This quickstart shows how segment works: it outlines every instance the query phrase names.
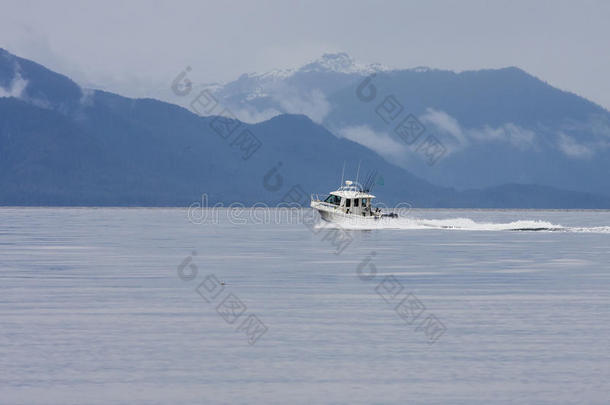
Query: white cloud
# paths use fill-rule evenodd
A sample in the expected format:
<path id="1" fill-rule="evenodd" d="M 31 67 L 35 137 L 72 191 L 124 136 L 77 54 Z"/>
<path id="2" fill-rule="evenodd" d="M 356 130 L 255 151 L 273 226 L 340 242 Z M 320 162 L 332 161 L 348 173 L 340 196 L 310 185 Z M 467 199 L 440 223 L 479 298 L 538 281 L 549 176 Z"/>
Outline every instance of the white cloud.
<path id="1" fill-rule="evenodd" d="M 427 127 L 426 133 L 435 135 L 447 150 L 447 155 L 466 148 L 474 143 L 491 142 L 505 142 L 522 149 L 533 147 L 535 140 L 535 132 L 518 126 L 512 123 L 504 124 L 496 128 L 488 126 L 475 129 L 463 128 L 455 118 L 442 111 L 427 109 L 426 113 L 418 118 Z M 411 154 L 415 149 L 397 140 L 395 136 L 382 132 L 376 132 L 367 125 L 360 125 L 347 127 L 334 131 L 340 136 L 358 143 L 376 152 L 388 160 L 400 165 L 404 165 Z"/>
<path id="2" fill-rule="evenodd" d="M 445 112 L 428 108 L 423 116 L 419 117 L 424 124 L 432 124 L 440 131 L 450 135 L 456 139 L 459 144 L 466 145 L 467 141 L 458 121 Z"/>
<path id="3" fill-rule="evenodd" d="M 23 92 L 28 85 L 28 81 L 22 78 L 19 72 L 15 72 L 15 75 L 11 83 L 8 88 L 0 87 L 0 97 L 4 98 L 9 97 L 13 97 L 21 99 L 23 96 Z"/>
<path id="4" fill-rule="evenodd" d="M 584 129 L 585 131 L 590 130 L 593 135 L 599 138 L 604 139 L 610 138 L 610 119 L 607 114 L 594 114 L 590 116 L 589 120 L 584 122 L 579 125 L 573 125 L 578 130 Z"/>
<path id="5" fill-rule="evenodd" d="M 337 132 L 339 136 L 360 144 L 374 151 L 383 157 L 389 160 L 403 160 L 409 151 L 409 149 L 404 145 L 398 142 L 386 133 L 382 133 L 376 132 L 366 125 L 348 127 L 338 130 Z"/>
<path id="6" fill-rule="evenodd" d="M 241 109 L 239 110 L 232 110 L 233 114 L 241 121 L 249 124 L 253 124 L 269 120 L 270 119 L 281 114 L 282 113 L 274 109 L 267 109 L 262 111 L 258 111 L 250 109 Z"/>
<path id="7" fill-rule="evenodd" d="M 472 139 L 483 141 L 496 140 L 501 141 L 505 141 L 518 148 L 525 149 L 532 147 L 534 143 L 535 137 L 534 131 L 520 127 L 512 123 L 508 123 L 496 128 L 488 126 L 478 129 L 471 129 L 467 130 L 467 135 Z"/>
<path id="8" fill-rule="evenodd" d="M 481 128 L 463 128 L 455 118 L 444 112 L 428 108 L 420 118 L 423 123 L 429 126 L 433 126 L 432 132 L 439 135 L 442 142 L 446 144 L 450 152 L 465 148 L 466 146 L 474 141 L 478 142 L 501 141 L 510 143 L 513 146 L 522 149 L 526 149 L 532 147 L 535 141 L 535 132 L 512 123 L 507 123 L 495 128 L 487 125 Z"/>
<path id="9" fill-rule="evenodd" d="M 302 94 L 295 91 L 295 90 L 287 87 L 284 91 L 273 93 L 272 98 L 279 103 L 282 108 L 286 113 L 306 115 L 316 123 L 321 123 L 326 116 L 331 111 L 331 107 L 322 91 L 318 89 L 314 89 L 307 93 Z"/>
<path id="10" fill-rule="evenodd" d="M 529 129 L 523 128 L 513 123 L 506 123 L 496 127 L 486 125 L 481 128 L 463 128 L 456 119 L 442 111 L 427 109 L 426 113 L 420 117 L 421 121 L 426 124 L 431 132 L 437 135 L 447 148 L 449 153 L 465 148 L 469 143 L 494 142 L 505 142 L 516 148 L 524 150 L 536 147 L 536 131 Z M 597 116 L 585 121 L 563 123 L 562 129 L 557 136 L 557 146 L 567 157 L 578 159 L 586 159 L 591 157 L 599 150 L 610 148 L 609 136 L 610 138 L 610 122 L 605 116 Z M 539 126 L 539 130 L 550 135 L 553 129 Z M 565 132 L 575 132 L 583 135 L 577 138 Z"/>
<path id="11" fill-rule="evenodd" d="M 583 144 L 577 143 L 575 139 L 561 132 L 559 135 L 559 140 L 558 145 L 561 151 L 569 157 L 576 158 L 589 158 L 593 156 L 594 152 L 591 148 Z"/>

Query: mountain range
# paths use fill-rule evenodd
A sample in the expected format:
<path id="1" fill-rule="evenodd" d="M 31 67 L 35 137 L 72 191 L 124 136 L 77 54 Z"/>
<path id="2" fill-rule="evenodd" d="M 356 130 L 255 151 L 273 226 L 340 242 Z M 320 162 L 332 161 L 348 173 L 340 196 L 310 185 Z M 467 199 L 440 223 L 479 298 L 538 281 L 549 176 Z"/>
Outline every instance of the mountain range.
<path id="1" fill-rule="evenodd" d="M 198 85 L 179 98 L 185 107 L 153 99 L 132 99 L 108 92 L 84 88 L 59 73 L 0 49 L 0 205 L 46 205 L 187 206 L 207 195 L 209 204 L 238 202 L 275 204 L 298 196 L 303 203 L 311 192 L 326 192 L 337 187 L 344 162 L 352 179 L 361 161 L 361 177 L 374 171 L 378 177 L 375 193 L 387 204 L 406 202 L 419 207 L 609 208 L 606 152 L 608 112 L 579 97 L 555 89 L 517 69 L 456 73 L 426 69 L 394 70 L 379 65 L 359 66 L 345 54 L 329 55 L 299 69 L 244 76 L 231 83 L 211 87 L 202 94 Z M 444 154 L 432 165 L 427 150 L 404 141 L 380 115 L 380 103 L 391 95 L 403 105 L 397 120 L 410 116 L 425 127 L 420 142 L 432 135 L 444 147 Z M 369 79 L 377 95 L 374 101 L 362 97 L 363 81 Z M 194 112 L 204 102 L 216 108 L 203 116 Z M 260 122 L 242 122 L 243 114 L 262 117 Z M 214 96 L 201 100 L 201 94 Z"/>
<path id="2" fill-rule="evenodd" d="M 509 183 L 539 185 L 586 192 L 610 194 L 610 113 L 602 107 L 574 94 L 557 89 L 516 67 L 463 72 L 459 73 L 421 67 L 410 69 L 393 69 L 379 65 L 359 65 L 345 53 L 323 55 L 320 59 L 301 68 L 243 75 L 233 82 L 213 85 L 213 94 L 240 118 L 246 120 L 266 119 L 281 113 L 305 114 L 337 136 L 355 141 L 378 153 L 387 160 L 434 184 L 460 189 L 494 187 Z M 440 141 L 445 149 L 443 157 L 432 169 L 418 152 L 418 143 L 424 141 L 428 135 Z M 410 114 L 424 130 L 415 144 L 405 139 L 397 128 Z M 374 88 L 376 92 L 375 100 L 364 101 L 358 96 L 359 86 L 361 91 Z"/>

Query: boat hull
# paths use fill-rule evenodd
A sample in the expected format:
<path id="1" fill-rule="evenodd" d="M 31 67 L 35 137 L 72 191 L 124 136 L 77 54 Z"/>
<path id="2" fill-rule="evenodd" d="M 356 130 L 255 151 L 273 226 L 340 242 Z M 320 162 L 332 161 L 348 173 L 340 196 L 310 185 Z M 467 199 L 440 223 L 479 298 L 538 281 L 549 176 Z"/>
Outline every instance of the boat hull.
<path id="1" fill-rule="evenodd" d="M 346 213 L 341 210 L 337 208 L 332 208 L 320 203 L 316 202 L 312 202 L 311 205 L 312 208 L 316 209 L 322 219 L 327 222 L 342 223 L 363 223 L 361 222 L 369 223 L 372 221 L 376 221 L 383 217 L 381 214 L 367 215 L 366 216 Z"/>

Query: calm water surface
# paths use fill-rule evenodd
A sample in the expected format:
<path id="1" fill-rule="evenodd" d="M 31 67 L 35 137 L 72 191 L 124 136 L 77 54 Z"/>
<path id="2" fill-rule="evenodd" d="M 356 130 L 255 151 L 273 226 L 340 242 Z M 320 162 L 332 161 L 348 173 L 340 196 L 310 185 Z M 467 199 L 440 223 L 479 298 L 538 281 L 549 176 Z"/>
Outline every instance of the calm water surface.
<path id="1" fill-rule="evenodd" d="M 610 212 L 415 210 L 411 216 L 429 229 L 406 224 L 403 229 L 349 230 L 353 242 L 338 255 L 325 228 L 315 233 L 300 223 L 232 223 L 222 214 L 218 223 L 192 224 L 183 209 L 84 209 L 4 208 L 0 212 L 0 402 L 4 404 L 171 404 L 444 403 L 590 403 L 607 404 L 610 394 Z M 548 222 L 561 231 L 509 231 L 506 223 Z M 239 326 L 247 319 L 257 319 L 268 329 L 261 335 Z M 217 296 L 207 303 L 196 290 L 204 280 Z M 408 295 L 408 311 L 400 313 L 394 309 Z M 182 274 L 194 274 L 192 281 L 179 278 L 177 269 L 182 263 Z M 243 306 L 227 307 L 236 297 Z"/>

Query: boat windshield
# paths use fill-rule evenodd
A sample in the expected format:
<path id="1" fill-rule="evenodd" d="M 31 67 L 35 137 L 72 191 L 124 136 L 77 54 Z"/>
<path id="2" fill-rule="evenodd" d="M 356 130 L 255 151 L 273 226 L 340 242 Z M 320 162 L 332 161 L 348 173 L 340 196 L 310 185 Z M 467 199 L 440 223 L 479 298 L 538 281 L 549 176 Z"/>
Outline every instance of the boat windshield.
<path id="1" fill-rule="evenodd" d="M 340 197 L 330 194 L 324 201 L 324 202 L 329 203 L 335 205 L 339 205 L 340 203 Z"/>

